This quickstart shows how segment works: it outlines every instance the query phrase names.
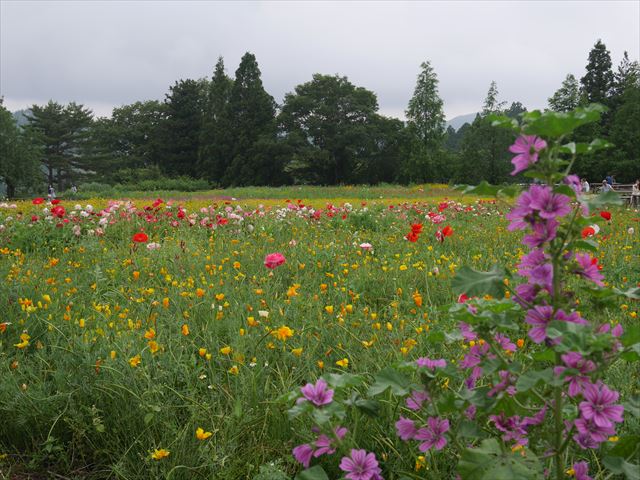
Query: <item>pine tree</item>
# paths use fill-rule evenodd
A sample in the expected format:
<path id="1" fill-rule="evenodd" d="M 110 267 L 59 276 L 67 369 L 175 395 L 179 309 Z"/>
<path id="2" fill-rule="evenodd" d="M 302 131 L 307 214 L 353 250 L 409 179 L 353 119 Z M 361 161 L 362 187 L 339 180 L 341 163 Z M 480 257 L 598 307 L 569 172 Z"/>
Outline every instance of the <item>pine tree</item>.
<path id="1" fill-rule="evenodd" d="M 224 143 L 231 146 L 229 154 L 230 163 L 222 180 L 223 185 L 263 185 L 278 181 L 278 177 L 282 178 L 282 165 L 277 162 L 273 162 L 265 152 L 276 141 L 275 100 L 264 89 L 258 64 L 254 55 L 246 52 L 236 72 L 225 117 L 224 128 L 226 132 Z"/>
<path id="2" fill-rule="evenodd" d="M 225 116 L 227 112 L 233 81 L 225 72 L 223 57 L 219 57 L 215 67 L 214 73 L 208 89 L 201 133 L 198 165 L 198 169 L 202 177 L 214 182 L 219 183 L 229 165 L 231 144 L 225 143 Z"/>
<path id="3" fill-rule="evenodd" d="M 484 101 L 481 115 L 484 117 L 490 114 L 497 114 L 501 113 L 504 106 L 506 102 L 498 102 L 498 91 L 496 82 L 492 81 Z"/>
<path id="4" fill-rule="evenodd" d="M 164 172 L 170 175 L 183 175 L 196 177 L 200 133 L 202 121 L 203 106 L 203 83 L 198 81 L 188 79 L 178 81 L 170 88 L 170 92 L 166 95 L 164 111 L 165 115 L 161 127 L 159 163 Z"/>
<path id="5" fill-rule="evenodd" d="M 553 96 L 548 99 L 548 103 L 551 110 L 559 112 L 566 112 L 574 109 L 579 105 L 580 99 L 580 91 L 578 82 L 574 75 L 568 73 L 560 88 L 555 92 Z"/>
<path id="6" fill-rule="evenodd" d="M 601 103 L 606 105 L 610 96 L 613 85 L 614 77 L 612 70 L 612 64 L 610 54 L 602 40 L 598 40 L 590 52 L 588 58 L 588 62 L 586 68 L 586 73 L 580 80 L 583 92 L 587 102 L 592 103 Z"/>
<path id="7" fill-rule="evenodd" d="M 413 96 L 410 100 L 406 111 L 407 123 L 411 144 L 408 154 L 400 167 L 400 180 L 406 182 L 424 182 L 441 176 L 436 168 L 440 163 L 439 158 L 443 153 L 443 148 L 445 128 L 445 119 L 442 100 L 439 96 L 438 89 L 438 78 L 429 61 L 421 64 Z"/>

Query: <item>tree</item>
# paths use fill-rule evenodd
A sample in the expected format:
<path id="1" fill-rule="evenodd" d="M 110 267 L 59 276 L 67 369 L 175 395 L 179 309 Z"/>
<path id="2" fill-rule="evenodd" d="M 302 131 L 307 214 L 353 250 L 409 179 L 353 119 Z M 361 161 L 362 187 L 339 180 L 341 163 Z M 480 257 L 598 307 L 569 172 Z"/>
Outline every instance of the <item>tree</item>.
<path id="1" fill-rule="evenodd" d="M 416 83 L 413 96 L 410 100 L 406 113 L 408 128 L 411 135 L 412 144 L 409 152 L 401 166 L 400 179 L 409 182 L 423 182 L 427 180 L 433 180 L 438 174 L 435 168 L 442 153 L 445 127 L 445 119 L 443 109 L 443 104 L 438 92 L 438 81 L 437 76 L 429 62 L 422 62 L 421 70 Z"/>
<path id="2" fill-rule="evenodd" d="M 286 94 L 279 120 L 286 140 L 292 147 L 294 152 L 286 168 L 297 183 L 311 182 L 331 185 L 356 181 L 363 171 L 369 168 L 370 154 L 376 150 L 375 139 L 381 131 L 397 129 L 397 124 L 391 125 L 380 119 L 376 114 L 378 106 L 375 94 L 364 88 L 355 86 L 345 77 L 314 74 L 312 80 L 295 87 L 295 93 Z"/>
<path id="3" fill-rule="evenodd" d="M 202 177 L 215 182 L 220 182 L 229 166 L 230 158 L 229 150 L 231 145 L 225 141 L 226 133 L 225 129 L 227 109 L 233 84 L 233 80 L 225 73 L 223 57 L 219 57 L 215 67 L 214 73 L 208 89 L 200 139 L 200 149 L 198 153 L 198 169 Z"/>
<path id="4" fill-rule="evenodd" d="M 228 147 L 228 157 L 224 161 L 229 164 L 222 180 L 222 185 L 260 185 L 277 184 L 284 181 L 283 169 L 281 164 L 270 159 L 266 152 L 276 142 L 275 101 L 264 89 L 258 64 L 254 55 L 246 52 L 235 74 L 235 80 L 232 87 L 223 125 L 226 134 L 222 141 Z"/>
<path id="5" fill-rule="evenodd" d="M 27 117 L 29 121 L 27 129 L 43 152 L 42 162 L 46 169 L 49 183 L 57 186 L 59 192 L 78 179 L 89 176 L 93 173 L 90 169 L 89 136 L 93 117 L 91 111 L 78 104 L 72 102 L 65 107 L 51 100 L 46 106 L 33 105 L 30 113 Z"/>
<path id="6" fill-rule="evenodd" d="M 481 114 L 484 117 L 490 114 L 497 114 L 501 113 L 504 106 L 506 102 L 498 102 L 497 98 L 499 93 L 497 87 L 497 83 L 494 81 L 492 81 L 486 96 L 483 104 L 483 108 Z"/>
<path id="7" fill-rule="evenodd" d="M 614 115 L 611 130 L 610 139 L 616 148 L 612 155 L 613 165 L 608 165 L 609 170 L 615 169 L 616 177 L 619 181 L 633 182 L 640 177 L 640 86 L 629 85 L 623 93 L 620 106 Z M 600 176 L 604 176 L 608 171 L 602 171 Z"/>
<path id="8" fill-rule="evenodd" d="M 580 99 L 580 91 L 578 82 L 574 75 L 568 73 L 560 88 L 555 92 L 553 96 L 548 99 L 548 103 L 551 110 L 559 112 L 567 112 L 573 110 L 579 105 Z"/>
<path id="9" fill-rule="evenodd" d="M 34 188 L 42 184 L 43 177 L 39 167 L 38 151 L 33 145 L 31 140 L 28 136 L 28 132 L 19 128 L 12 114 L 4 107 L 2 98 L 0 96 L 0 181 L 6 185 L 6 195 L 10 198 L 15 197 L 19 189 L 27 189 Z"/>
<path id="10" fill-rule="evenodd" d="M 158 164 L 160 134 L 160 130 L 164 115 L 165 105 L 155 100 L 150 101 L 138 102 L 113 109 L 112 118 L 100 118 L 94 121 L 92 128 L 92 143 L 95 154 L 92 163 L 92 169 L 107 178 L 113 178 L 122 170 L 139 169 Z"/>
<path id="11" fill-rule="evenodd" d="M 611 94 L 611 90 L 613 86 L 614 76 L 611 69 L 612 65 L 610 54 L 602 40 L 598 40 L 590 52 L 588 58 L 585 75 L 580 80 L 586 101 L 590 103 L 601 103 L 606 105 Z"/>
<path id="12" fill-rule="evenodd" d="M 203 82 L 189 79 L 177 81 L 170 89 L 170 93 L 166 94 L 159 146 L 160 150 L 159 163 L 163 171 L 169 175 L 185 175 L 194 177 L 198 176 L 197 167 L 200 132 L 203 110 Z"/>

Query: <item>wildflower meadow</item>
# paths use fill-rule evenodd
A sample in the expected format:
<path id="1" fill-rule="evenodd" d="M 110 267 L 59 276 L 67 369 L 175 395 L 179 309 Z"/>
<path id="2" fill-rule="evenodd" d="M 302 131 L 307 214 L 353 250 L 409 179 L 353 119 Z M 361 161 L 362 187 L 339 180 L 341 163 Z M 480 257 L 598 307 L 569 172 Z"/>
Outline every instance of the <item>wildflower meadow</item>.
<path id="1" fill-rule="evenodd" d="M 570 169 L 576 159 L 607 146 L 606 142 L 572 143 L 564 140 L 573 130 L 600 118 L 596 105 L 567 113 L 524 113 L 520 122 L 496 116 L 493 121 L 519 135 L 511 150 L 515 172 L 525 172 L 533 182 L 529 187 L 479 185 L 454 189 L 443 185 L 377 188 L 366 199 L 349 187 L 298 189 L 246 191 L 184 197 L 174 193 L 161 198 L 57 200 L 35 198 L 0 206 L 0 478 L 149 479 L 427 479 L 638 478 L 640 433 L 638 300 L 640 296 L 640 213 L 624 205 L 615 194 L 583 195 Z"/>

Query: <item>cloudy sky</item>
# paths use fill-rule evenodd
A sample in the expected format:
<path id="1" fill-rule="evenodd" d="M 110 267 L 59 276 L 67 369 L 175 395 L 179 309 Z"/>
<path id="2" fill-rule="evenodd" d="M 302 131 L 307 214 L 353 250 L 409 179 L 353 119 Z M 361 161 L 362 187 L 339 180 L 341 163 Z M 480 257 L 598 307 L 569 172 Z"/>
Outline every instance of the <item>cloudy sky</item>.
<path id="1" fill-rule="evenodd" d="M 176 79 L 210 77 L 218 55 L 223 55 L 228 71 L 232 76 L 244 51 L 254 52 L 259 63 L 265 88 L 278 102 L 298 84 L 309 80 L 314 72 L 345 75 L 355 84 L 376 91 L 382 114 L 401 117 L 413 90 L 420 63 L 430 59 L 440 79 L 440 91 L 448 118 L 479 110 L 491 80 L 497 81 L 501 101 L 519 100 L 529 108 L 542 108 L 568 72 L 582 77 L 589 50 L 599 37 L 606 43 L 616 67 L 626 49 L 632 59 L 638 59 L 640 47 L 640 1 L 525 1 L 373 2 L 287 1 L 283 2 L 129 1 L 26 1 L 0 0 L 0 92 L 8 109 L 15 110 L 52 99 L 61 102 L 76 101 L 92 108 L 97 115 L 109 115 L 112 107 L 147 99 L 161 99 Z"/>

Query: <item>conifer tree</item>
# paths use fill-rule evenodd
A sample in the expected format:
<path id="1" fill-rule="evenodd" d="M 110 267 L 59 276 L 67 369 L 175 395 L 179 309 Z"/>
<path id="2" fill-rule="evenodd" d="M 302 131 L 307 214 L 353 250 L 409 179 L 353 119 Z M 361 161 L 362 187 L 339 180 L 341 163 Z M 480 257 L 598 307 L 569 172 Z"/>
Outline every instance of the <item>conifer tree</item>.
<path id="1" fill-rule="evenodd" d="M 548 99 L 548 103 L 551 110 L 559 112 L 566 112 L 574 109 L 579 105 L 580 99 L 580 91 L 578 82 L 574 75 L 568 73 L 560 88 L 555 92 L 553 96 Z"/>
<path id="2" fill-rule="evenodd" d="M 606 104 L 612 92 L 614 77 L 612 70 L 612 64 L 610 54 L 602 40 L 598 40 L 590 52 L 588 58 L 585 75 L 581 79 L 582 90 L 584 94 L 586 101 L 590 103 L 599 103 Z"/>

